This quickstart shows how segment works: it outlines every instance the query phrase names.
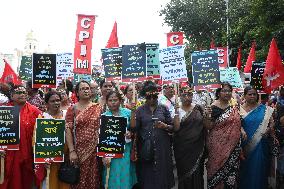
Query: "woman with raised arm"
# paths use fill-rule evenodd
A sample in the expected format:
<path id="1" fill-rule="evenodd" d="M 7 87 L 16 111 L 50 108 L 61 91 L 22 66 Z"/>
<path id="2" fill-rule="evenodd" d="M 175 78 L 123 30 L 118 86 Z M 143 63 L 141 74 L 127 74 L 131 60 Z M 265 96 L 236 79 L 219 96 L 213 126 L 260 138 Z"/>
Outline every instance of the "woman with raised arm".
<path id="1" fill-rule="evenodd" d="M 96 148 L 98 141 L 98 134 L 100 122 L 100 117 L 102 110 L 101 106 L 98 104 L 93 104 L 91 101 L 91 93 L 90 84 L 85 81 L 80 81 L 75 88 L 76 95 L 79 100 L 75 105 L 71 107 L 67 110 L 66 119 L 66 139 L 69 151 L 70 162 L 74 164 L 78 164 L 80 167 L 80 180 L 78 184 L 70 186 L 73 189 L 84 189 L 88 188 L 97 189 L 101 188 L 101 176 L 100 167 L 101 163 L 100 159 L 96 155 Z"/>

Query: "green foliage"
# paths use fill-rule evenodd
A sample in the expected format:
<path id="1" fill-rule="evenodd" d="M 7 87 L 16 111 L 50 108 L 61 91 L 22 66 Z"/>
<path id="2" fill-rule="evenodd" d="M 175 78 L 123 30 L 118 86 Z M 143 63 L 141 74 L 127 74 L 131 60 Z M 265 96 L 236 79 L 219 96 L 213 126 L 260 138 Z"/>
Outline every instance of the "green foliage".
<path id="1" fill-rule="evenodd" d="M 229 0 L 229 9 L 228 13 L 229 21 L 229 37 L 230 59 L 231 65 L 236 65 L 236 63 L 238 48 L 242 45 L 243 54 L 242 59 L 244 65 L 252 42 L 256 41 L 257 46 L 256 51 L 256 57 L 257 61 L 265 61 L 272 38 L 275 37 L 281 54 L 284 55 L 284 0 Z M 209 48 L 211 39 L 213 38 L 216 46 L 226 46 L 227 39 L 226 28 L 226 20 L 227 16 L 226 11 L 226 4 L 225 0 L 172 0 L 160 11 L 160 15 L 164 17 L 164 23 L 172 27 L 172 31 L 184 31 L 189 47 L 187 51 L 191 51 Z M 185 54 L 190 57 L 190 52 Z M 189 61 L 187 56 L 187 63 Z"/>

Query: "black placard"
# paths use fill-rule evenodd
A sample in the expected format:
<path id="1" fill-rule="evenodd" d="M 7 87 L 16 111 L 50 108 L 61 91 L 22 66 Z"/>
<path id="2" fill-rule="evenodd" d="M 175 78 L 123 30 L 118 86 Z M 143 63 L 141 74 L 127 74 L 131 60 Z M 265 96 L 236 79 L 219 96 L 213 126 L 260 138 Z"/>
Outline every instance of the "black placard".
<path id="1" fill-rule="evenodd" d="M 105 77 L 107 81 L 121 80 L 122 62 L 122 48 L 112 48 L 108 49 L 102 49 L 102 56 L 104 69 L 105 73 Z"/>
<path id="2" fill-rule="evenodd" d="M 192 66 L 193 81 L 194 85 L 196 88 L 203 87 L 209 85 L 212 87 L 216 86 L 220 84 L 220 76 L 218 58 L 218 54 L 216 50 L 210 50 L 206 51 L 196 51 L 191 54 Z"/>
<path id="3" fill-rule="evenodd" d="M 38 54 L 34 53 L 33 56 L 33 77 L 33 88 L 39 88 L 43 87 L 50 88 L 56 88 L 56 54 Z"/>
<path id="4" fill-rule="evenodd" d="M 19 148 L 20 137 L 19 122 L 19 107 L 7 106 L 0 106 L 0 149 L 9 150 L 18 150 Z"/>
<path id="5" fill-rule="evenodd" d="M 27 80 L 27 81 L 31 79 L 32 79 L 32 57 L 30 56 L 22 56 L 20 68 L 19 73 L 20 78 L 23 80 Z"/>
<path id="6" fill-rule="evenodd" d="M 252 67 L 251 74 L 251 78 L 250 85 L 254 87 L 255 89 L 263 91 L 262 80 L 265 67 L 265 62 L 253 62 Z"/>
<path id="7" fill-rule="evenodd" d="M 111 116 L 102 115 L 101 117 L 101 121 L 99 137 L 99 142 L 97 146 L 97 155 L 101 157 L 117 158 L 121 158 L 123 157 L 125 142 L 125 136 L 127 124 L 127 118 L 123 117 Z"/>
<path id="8" fill-rule="evenodd" d="M 125 82 L 138 81 L 142 81 L 146 79 L 147 75 L 147 66 L 146 62 L 147 60 L 146 47 L 145 43 L 141 43 L 143 44 L 133 45 L 126 45 L 122 46 L 122 81 Z"/>

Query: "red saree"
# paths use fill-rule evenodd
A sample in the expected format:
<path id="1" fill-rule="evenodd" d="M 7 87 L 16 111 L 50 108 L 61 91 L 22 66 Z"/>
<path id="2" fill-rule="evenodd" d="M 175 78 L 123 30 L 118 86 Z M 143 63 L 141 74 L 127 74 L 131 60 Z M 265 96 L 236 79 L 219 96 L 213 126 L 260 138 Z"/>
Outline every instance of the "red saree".
<path id="1" fill-rule="evenodd" d="M 208 189 L 215 188 L 234 188 L 236 185 L 239 172 L 239 157 L 241 149 L 240 145 L 241 127 L 240 114 L 237 106 L 231 106 L 223 110 L 216 106 L 212 106 L 212 116 L 215 121 L 214 127 L 210 131 L 208 135 L 207 141 L 208 155 L 207 170 L 208 174 Z"/>
<path id="2" fill-rule="evenodd" d="M 0 185 L 0 189 L 30 189 L 34 180 L 33 159 L 33 155 L 32 142 L 34 127 L 36 119 L 41 112 L 34 106 L 28 103 L 27 103 L 20 109 L 20 145 L 19 150 L 15 151 L 6 151 L 5 162 L 5 176 L 4 183 Z"/>
<path id="3" fill-rule="evenodd" d="M 76 142 L 76 151 L 79 158 L 80 164 L 80 183 L 71 186 L 72 189 L 97 189 L 101 188 L 101 174 L 100 169 L 101 165 L 99 159 L 96 155 L 96 148 L 98 140 L 99 132 L 98 134 L 100 123 L 100 116 L 102 108 L 99 104 L 94 104 L 82 111 L 76 110 Z M 73 124 L 74 116 L 73 107 L 71 107 L 67 110 L 66 119 L 66 127 L 70 127 L 73 131 Z"/>

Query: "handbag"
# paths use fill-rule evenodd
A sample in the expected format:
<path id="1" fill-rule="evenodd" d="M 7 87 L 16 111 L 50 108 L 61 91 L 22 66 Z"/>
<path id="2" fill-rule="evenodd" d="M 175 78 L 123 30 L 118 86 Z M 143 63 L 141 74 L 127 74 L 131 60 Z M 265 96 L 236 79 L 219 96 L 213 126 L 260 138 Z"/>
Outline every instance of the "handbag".
<path id="1" fill-rule="evenodd" d="M 58 171 L 58 178 L 63 182 L 70 184 L 77 184 L 79 182 L 80 178 L 80 169 L 78 165 L 73 165 L 68 161 L 64 161 L 66 162 L 61 163 L 60 167 Z"/>
<path id="2" fill-rule="evenodd" d="M 79 182 L 80 178 L 80 169 L 79 165 L 75 165 L 71 164 L 68 160 L 65 160 L 65 162 L 62 162 L 58 171 L 58 178 L 63 182 L 70 184 L 76 184 Z M 75 147 L 76 149 L 76 127 L 75 120 L 76 122 L 75 115 L 75 104 L 73 107 L 74 116 L 73 125 L 73 138 Z"/>

